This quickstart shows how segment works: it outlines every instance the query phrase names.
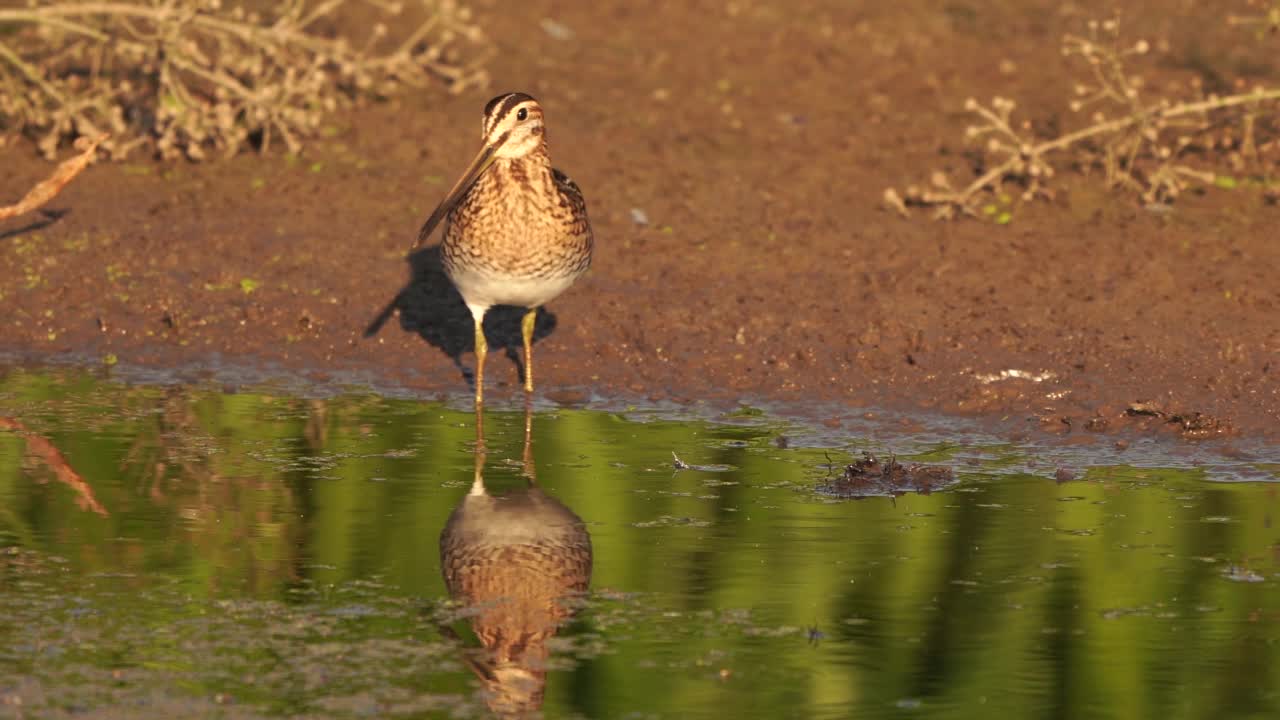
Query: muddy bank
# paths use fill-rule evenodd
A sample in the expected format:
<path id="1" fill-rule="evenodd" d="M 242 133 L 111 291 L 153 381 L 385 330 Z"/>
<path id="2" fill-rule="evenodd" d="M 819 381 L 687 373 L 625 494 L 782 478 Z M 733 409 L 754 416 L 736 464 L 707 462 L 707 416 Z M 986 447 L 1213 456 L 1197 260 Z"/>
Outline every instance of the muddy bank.
<path id="1" fill-rule="evenodd" d="M 546 108 L 553 160 L 584 188 L 599 244 L 594 270 L 548 309 L 539 326 L 538 377 L 541 393 L 599 393 L 675 399 L 734 398 L 915 407 L 1025 419 L 1048 432 L 1093 432 L 1135 426 L 1196 437 L 1225 433 L 1280 436 L 1279 244 L 1274 239 L 1280 211 L 1259 192 L 1216 192 L 1184 198 L 1171 212 L 1151 212 L 1082 178 L 1065 178 L 1054 202 L 1019 207 L 1010 226 L 903 219 L 876 207 L 883 188 L 921 180 L 935 166 L 963 173 L 961 104 L 966 96 L 1018 96 L 1039 121 L 1053 117 L 1065 73 L 1056 40 L 1094 5 L 1068 13 L 1049 3 L 1008 3 L 939 14 L 925 1 L 858 10 L 827 2 L 662 8 L 639 14 L 624 4 L 488 3 L 476 6 L 497 48 L 491 90 L 459 97 L 413 96 L 342 116 L 304 158 L 244 157 L 218 165 L 97 165 L 53 203 L 56 213 L 0 224 L 0 293 L 8 315 L 0 350 L 34 358 L 75 352 L 88 360 L 164 366 L 232 359 L 325 373 L 358 373 L 420 389 L 466 392 L 463 370 L 472 364 L 469 317 L 428 253 L 408 263 L 403 256 L 418 226 L 477 146 L 480 109 L 491 93 L 517 87 L 538 96 Z M 49 170 L 29 147 L 5 148 L 5 195 L 16 195 Z M 1191 51 L 1185 20 L 1136 18 L 1170 39 L 1175 60 Z M 514 365 L 495 352 L 488 375 L 495 399 L 519 391 Z M 1198 45 L 1208 64 L 1230 70 L 1228 36 L 1210 32 Z M 498 313 L 490 322 L 491 345 L 501 350 L 518 340 L 516 315 Z M 372 338 L 362 336 L 379 310 L 404 290 L 399 308 Z M 547 17 L 572 32 L 548 33 L 539 24 Z M 1017 73 L 994 71 L 1010 59 Z M 1160 72 L 1188 73 L 1175 62 Z"/>

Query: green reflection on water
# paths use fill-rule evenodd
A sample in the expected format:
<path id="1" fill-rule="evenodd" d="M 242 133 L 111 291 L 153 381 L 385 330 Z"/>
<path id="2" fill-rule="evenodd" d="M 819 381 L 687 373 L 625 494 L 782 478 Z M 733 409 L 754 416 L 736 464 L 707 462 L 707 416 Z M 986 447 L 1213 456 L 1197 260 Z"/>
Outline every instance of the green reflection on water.
<path id="1" fill-rule="evenodd" d="M 584 520 L 595 559 L 589 592 L 544 640 L 550 650 L 544 710 L 548 717 L 992 717 L 1272 717 L 1279 711 L 1276 485 L 1216 482 L 1204 468 L 1133 467 L 1100 457 L 1071 482 L 1056 483 L 1040 449 L 956 440 L 915 445 L 914 460 L 953 464 L 961 483 L 949 492 L 833 503 L 809 491 L 840 452 L 775 445 L 782 424 L 739 413 L 718 424 L 555 408 L 538 412 L 532 422 L 532 465 L 525 465 L 524 414 L 500 410 L 487 413 L 484 485 L 494 495 L 515 497 L 535 472 L 538 487 Z M 105 708 L 143 718 L 181 715 L 454 716 L 483 711 L 477 665 L 485 635 L 468 609 L 450 600 L 440 569 L 439 540 L 447 520 L 472 489 L 478 472 L 473 416 L 441 405 L 368 396 L 302 399 L 264 392 L 233 394 L 181 387 L 126 387 L 79 374 L 13 372 L 0 382 L 0 494 L 0 657 L 0 711 L 54 717 Z M 673 471 L 671 452 L 706 471 Z M 849 453 L 867 444 L 849 437 Z"/>

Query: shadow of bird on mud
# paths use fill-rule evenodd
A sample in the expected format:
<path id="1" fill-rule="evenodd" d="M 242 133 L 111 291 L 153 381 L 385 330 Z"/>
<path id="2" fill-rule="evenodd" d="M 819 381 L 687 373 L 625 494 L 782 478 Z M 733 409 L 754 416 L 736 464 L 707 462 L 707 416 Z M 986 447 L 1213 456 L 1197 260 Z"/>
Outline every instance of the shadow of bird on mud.
<path id="1" fill-rule="evenodd" d="M 474 387 L 474 370 L 463 365 L 461 359 L 462 354 L 474 352 L 473 320 L 470 312 L 443 268 L 439 244 L 412 254 L 408 259 L 411 274 L 408 282 L 364 330 L 363 337 L 370 338 L 377 334 L 398 309 L 401 328 L 406 331 L 416 333 L 429 344 L 439 349 L 450 358 L 468 383 Z M 497 305 L 486 314 L 484 325 L 486 338 L 490 351 L 503 350 L 516 366 L 520 378 L 525 377 L 521 353 L 522 346 L 520 326 L 523 309 Z M 544 308 L 538 316 L 534 332 L 534 343 L 554 332 L 557 323 L 555 316 Z"/>
<path id="2" fill-rule="evenodd" d="M 0 231 L 0 240 L 5 240 L 49 227 L 58 221 L 70 212 L 70 210 L 42 208 L 37 211 L 41 217 L 22 226 L 7 230 Z"/>

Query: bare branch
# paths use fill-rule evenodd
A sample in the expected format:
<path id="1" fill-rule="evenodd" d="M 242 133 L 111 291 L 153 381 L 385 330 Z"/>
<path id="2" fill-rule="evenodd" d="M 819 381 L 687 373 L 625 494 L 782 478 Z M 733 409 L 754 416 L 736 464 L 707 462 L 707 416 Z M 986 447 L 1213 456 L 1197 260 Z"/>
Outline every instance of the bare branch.
<path id="1" fill-rule="evenodd" d="M 435 83 L 455 92 L 487 81 L 478 65 L 458 62 L 454 50 L 465 43 L 478 55 L 483 54 L 483 35 L 454 0 L 420 0 L 419 21 L 407 23 L 402 1 L 366 0 L 386 21 L 376 19 L 357 43 L 344 22 L 326 23 L 344 29 L 334 36 L 318 21 L 335 16 L 345 4 L 336 0 L 304 0 L 263 6 L 263 15 L 202 0 L 78 2 L 67 0 L 31 0 L 27 7 L 0 9 L 0 23 L 19 28 L 0 42 L 0 132 L 36 135 L 42 152 L 53 158 L 60 142 L 79 136 L 96 136 L 104 123 L 113 133 L 101 146 L 111 158 L 123 158 L 130 149 L 149 144 L 161 157 L 199 159 L 214 151 L 230 155 L 253 139 L 265 151 L 267 137 L 279 138 L 293 152 L 320 129 L 323 115 L 362 99 Z"/>
<path id="2" fill-rule="evenodd" d="M 985 191 L 996 191 L 1005 181 L 1023 184 L 1023 200 L 1046 194 L 1045 182 L 1056 174 L 1050 155 L 1073 149 L 1080 164 L 1100 163 L 1105 170 L 1108 184 L 1136 192 L 1148 203 L 1167 203 L 1192 183 L 1220 184 L 1217 173 L 1184 165 L 1186 153 L 1202 144 L 1195 138 L 1218 126 L 1240 126 L 1236 165 L 1242 155 L 1257 159 L 1260 127 L 1256 121 L 1262 106 L 1280 101 L 1280 88 L 1256 88 L 1251 92 L 1176 102 L 1164 99 L 1143 103 L 1140 76 L 1129 74 L 1124 59 L 1147 54 L 1151 46 L 1144 39 L 1124 46 L 1119 40 L 1119 23 L 1090 21 L 1088 37 L 1068 35 L 1063 39 L 1063 55 L 1084 60 L 1091 80 L 1076 83 L 1071 109 L 1078 112 L 1088 106 L 1099 106 L 1090 125 L 1045 141 L 1019 132 L 1011 119 L 1015 104 L 1010 100 L 996 96 L 988 106 L 970 98 L 964 105 L 979 121 L 965 131 L 967 140 L 985 139 L 986 168 L 979 176 L 957 191 L 946 181 L 932 183 L 933 189 L 909 188 L 901 196 L 904 205 L 936 206 L 940 218 L 988 214 L 976 210 Z M 1118 112 L 1118 117 L 1106 117 L 1107 109 Z M 1267 129 L 1274 135 L 1277 126 L 1270 124 Z M 1097 152 L 1087 148 L 1101 147 L 1100 160 Z"/>
<path id="3" fill-rule="evenodd" d="M 103 135 L 82 144 L 86 145 L 80 154 L 62 162 L 48 178 L 35 185 L 18 203 L 0 208 L 0 220 L 21 215 L 41 207 L 54 197 L 95 159 L 97 148 L 108 136 Z"/>

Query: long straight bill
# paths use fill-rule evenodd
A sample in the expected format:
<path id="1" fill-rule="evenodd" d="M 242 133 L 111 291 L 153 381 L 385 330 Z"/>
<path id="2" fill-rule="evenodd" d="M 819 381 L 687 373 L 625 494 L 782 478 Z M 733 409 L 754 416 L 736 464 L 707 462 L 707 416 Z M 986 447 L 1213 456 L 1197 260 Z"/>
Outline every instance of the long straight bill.
<path id="1" fill-rule="evenodd" d="M 445 198 L 436 208 L 422 227 L 415 243 L 410 251 L 412 253 L 424 245 L 434 230 L 460 200 L 484 171 L 490 167 L 495 159 L 495 146 L 486 146 L 480 151 L 467 170 L 453 187 Z"/>

